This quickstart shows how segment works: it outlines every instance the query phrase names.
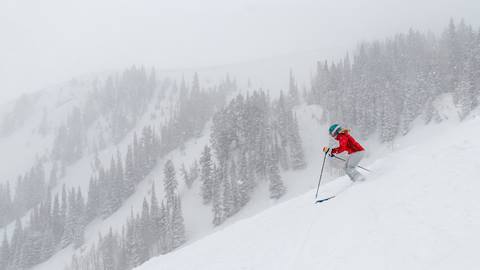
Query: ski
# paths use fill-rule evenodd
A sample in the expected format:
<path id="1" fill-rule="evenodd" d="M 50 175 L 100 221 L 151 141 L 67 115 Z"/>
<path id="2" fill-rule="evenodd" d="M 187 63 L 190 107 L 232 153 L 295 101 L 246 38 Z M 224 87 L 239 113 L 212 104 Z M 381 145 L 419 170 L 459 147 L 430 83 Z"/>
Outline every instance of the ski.
<path id="1" fill-rule="evenodd" d="M 316 201 L 315 203 L 321 203 L 329 200 L 335 198 L 335 196 L 332 196 L 327 198 L 321 199 Z"/>

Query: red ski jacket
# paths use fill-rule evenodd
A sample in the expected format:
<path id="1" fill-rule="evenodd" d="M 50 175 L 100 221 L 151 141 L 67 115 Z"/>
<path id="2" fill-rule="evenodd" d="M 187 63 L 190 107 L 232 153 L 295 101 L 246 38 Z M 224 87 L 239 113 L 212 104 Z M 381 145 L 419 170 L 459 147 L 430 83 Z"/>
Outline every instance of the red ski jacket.
<path id="1" fill-rule="evenodd" d="M 332 150 L 332 154 L 343 153 L 341 152 L 347 151 L 349 155 L 350 154 L 360 151 L 362 151 L 365 149 L 346 131 L 341 133 L 340 133 L 334 138 L 339 142 L 339 146 L 333 149 Z"/>

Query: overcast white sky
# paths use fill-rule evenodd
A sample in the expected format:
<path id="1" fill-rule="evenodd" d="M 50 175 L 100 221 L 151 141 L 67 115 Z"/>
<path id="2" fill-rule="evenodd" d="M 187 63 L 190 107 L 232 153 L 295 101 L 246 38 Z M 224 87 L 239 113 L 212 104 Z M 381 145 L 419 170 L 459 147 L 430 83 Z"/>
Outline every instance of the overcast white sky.
<path id="1" fill-rule="evenodd" d="M 354 47 L 359 41 L 385 37 L 412 27 L 417 29 L 438 31 L 446 25 L 450 17 L 457 19 L 462 18 L 476 27 L 480 25 L 480 1 L 474 0 L 304 0 L 128 0 L 0 0 L 0 104 L 24 92 L 38 90 L 50 84 L 57 83 L 82 74 L 122 68 L 135 64 L 155 65 L 160 68 L 200 67 L 247 61 L 265 57 L 309 51 L 320 51 L 327 57 L 335 57 Z"/>

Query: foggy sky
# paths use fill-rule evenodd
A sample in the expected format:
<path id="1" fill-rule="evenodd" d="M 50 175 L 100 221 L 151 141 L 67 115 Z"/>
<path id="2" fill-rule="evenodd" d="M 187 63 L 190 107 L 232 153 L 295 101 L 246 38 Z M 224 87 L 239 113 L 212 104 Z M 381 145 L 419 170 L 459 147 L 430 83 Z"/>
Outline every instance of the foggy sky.
<path id="1" fill-rule="evenodd" d="M 261 58 L 312 51 L 321 52 L 325 58 L 340 56 L 352 48 L 360 41 L 386 37 L 393 34 L 406 31 L 411 27 L 424 31 L 429 30 L 437 32 L 446 26 L 450 17 L 458 20 L 463 17 L 466 22 L 476 27 L 480 26 L 480 0 L 427 0 L 423 1 L 401 0 L 224 0 L 84 0 L 80 1 L 62 0 L 0 0 L 0 104 L 24 92 L 30 92 L 87 73 L 124 68 L 134 64 L 154 65 L 158 68 L 193 68 L 248 61 Z"/>

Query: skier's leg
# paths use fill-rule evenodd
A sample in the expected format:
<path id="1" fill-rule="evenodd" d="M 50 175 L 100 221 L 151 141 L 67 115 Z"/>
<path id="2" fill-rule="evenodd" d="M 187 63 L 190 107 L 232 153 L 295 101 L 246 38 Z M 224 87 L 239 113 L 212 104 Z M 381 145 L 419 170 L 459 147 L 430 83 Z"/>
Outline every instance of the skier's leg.
<path id="1" fill-rule="evenodd" d="M 356 167 L 359 163 L 363 157 L 364 153 L 363 151 L 359 151 L 361 152 L 357 152 L 350 155 L 349 156 L 346 162 L 345 167 L 346 174 L 349 176 L 352 181 L 364 180 L 364 178 L 356 168 Z"/>
<path id="2" fill-rule="evenodd" d="M 353 167 L 346 167 L 345 169 L 346 173 L 352 181 L 356 181 L 360 176 L 360 173 Z"/>

